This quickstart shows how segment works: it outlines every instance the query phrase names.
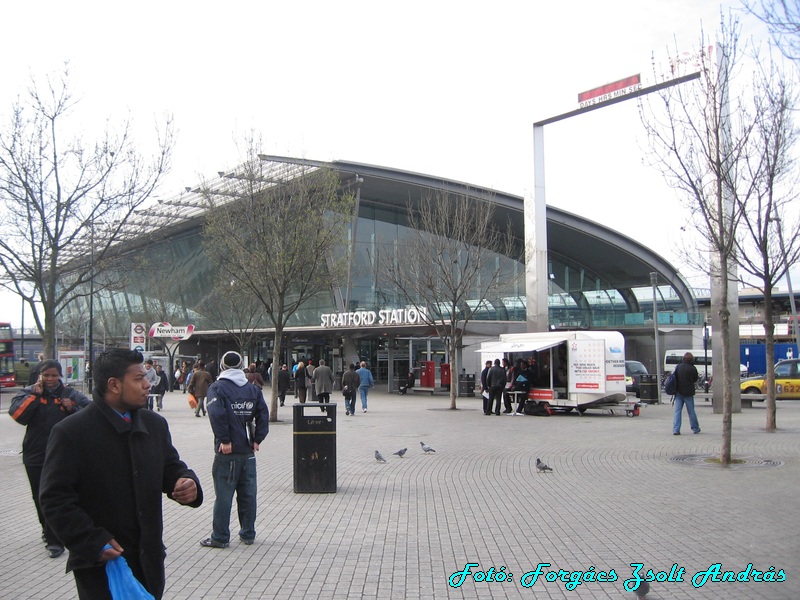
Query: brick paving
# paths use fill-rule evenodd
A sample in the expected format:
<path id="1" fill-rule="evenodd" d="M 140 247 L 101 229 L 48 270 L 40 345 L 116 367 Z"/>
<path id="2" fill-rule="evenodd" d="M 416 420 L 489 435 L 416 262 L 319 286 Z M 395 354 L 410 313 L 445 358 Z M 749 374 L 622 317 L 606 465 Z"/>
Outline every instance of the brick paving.
<path id="1" fill-rule="evenodd" d="M 622 586 L 631 573 L 630 562 L 668 573 L 674 564 L 685 569 L 682 582 L 653 582 L 649 599 L 794 599 L 800 597 L 800 403 L 780 402 L 777 434 L 764 433 L 765 412 L 761 405 L 734 416 L 734 454 L 784 462 L 776 468 L 695 468 L 669 460 L 682 454 L 718 453 L 722 418 L 711 413 L 710 403 L 697 402 L 702 434 L 682 435 L 671 436 L 671 406 L 647 406 L 636 419 L 593 412 L 547 417 L 483 416 L 479 398 L 459 398 L 459 411 L 446 410 L 450 400 L 443 396 L 397 396 L 372 392 L 368 413 L 346 418 L 340 401 L 337 414 L 338 490 L 337 494 L 294 494 L 292 466 L 293 429 L 291 408 L 285 406 L 258 456 L 259 498 L 256 544 L 245 547 L 235 538 L 228 550 L 201 548 L 198 541 L 210 534 L 213 501 L 211 432 L 206 418 L 195 418 L 181 393 L 168 394 L 162 415 L 169 420 L 175 443 L 185 461 L 198 473 L 206 492 L 206 504 L 195 510 L 165 500 L 165 543 L 168 549 L 166 599 L 315 598 L 592 598 L 636 598 Z M 0 547 L 0 599 L 74 599 L 74 580 L 64 572 L 65 558 L 47 559 L 19 452 L 24 429 L 8 417 L 9 391 L 5 391 L 0 416 L 0 519 L 3 543 Z M 691 577 L 719 562 L 723 571 L 783 569 L 784 582 L 709 582 L 699 588 L 692 587 Z M 617 574 L 617 582 L 585 582 L 570 592 L 564 582 L 539 579 L 531 588 L 524 587 L 538 563 L 551 563 L 544 571 L 611 571 Z M 448 585 L 448 578 L 469 563 L 479 563 L 472 571 L 494 569 L 510 576 L 505 582 L 477 582 L 471 576 L 458 588 Z M 534 465 L 537 455 L 555 469 L 552 474 L 538 475 Z M 420 440 L 435 448 L 437 453 L 423 454 Z M 388 459 L 384 465 L 374 461 L 375 448 Z M 409 448 L 405 459 L 391 455 L 401 447 Z M 232 532 L 238 531 L 234 508 Z"/>

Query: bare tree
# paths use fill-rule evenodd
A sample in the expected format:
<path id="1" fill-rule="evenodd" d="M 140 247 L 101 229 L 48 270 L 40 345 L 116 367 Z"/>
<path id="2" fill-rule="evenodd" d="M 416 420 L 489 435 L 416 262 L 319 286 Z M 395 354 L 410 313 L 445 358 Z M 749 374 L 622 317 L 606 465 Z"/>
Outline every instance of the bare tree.
<path id="1" fill-rule="evenodd" d="M 722 358 L 722 444 L 719 461 L 729 465 L 731 458 L 733 383 L 738 380 L 731 369 L 731 336 L 729 300 L 729 287 L 736 279 L 736 234 L 743 208 L 754 194 L 754 182 L 746 176 L 748 143 L 753 127 L 742 95 L 732 91 L 734 75 L 739 65 L 739 25 L 734 17 L 722 22 L 714 53 L 709 53 L 707 41 L 701 37 L 698 59 L 701 75 L 699 85 L 694 84 L 668 87 L 657 94 L 653 102 L 645 101 L 640 102 L 641 118 L 650 142 L 652 161 L 677 192 L 690 211 L 692 225 L 700 232 L 710 254 L 710 276 L 716 283 L 712 287 L 720 290 L 718 301 L 712 307 L 719 327 L 720 351 Z M 715 385 L 721 380 L 715 377 Z"/>
<path id="2" fill-rule="evenodd" d="M 130 122 L 123 122 L 118 130 L 108 128 L 92 143 L 66 133 L 76 102 L 69 88 L 69 74 L 66 68 L 61 76 L 40 86 L 33 80 L 24 100 L 17 100 L 12 106 L 8 124 L 0 133 L 0 196 L 4 209 L 0 214 L 3 235 L 0 240 L 0 285 L 19 294 L 30 307 L 43 342 L 45 356 L 54 356 L 57 317 L 74 298 L 87 294 L 87 284 L 103 267 L 110 248 L 124 239 L 128 223 L 136 210 L 151 198 L 168 167 L 173 144 L 173 129 L 170 119 L 158 136 L 158 147 L 153 158 L 146 160 L 135 148 Z M 94 235 L 99 222 L 104 224 L 99 235 Z"/>
<path id="3" fill-rule="evenodd" d="M 267 326 L 267 320 L 264 307 L 260 300 L 247 289 L 239 280 L 232 278 L 225 273 L 219 276 L 210 295 L 199 309 L 210 318 L 211 322 L 228 332 L 235 340 L 239 350 L 243 351 L 251 346 L 252 342 L 258 337 L 257 330 Z"/>
<path id="4" fill-rule="evenodd" d="M 747 11 L 754 15 L 767 25 L 775 43 L 780 50 L 786 57 L 796 61 L 800 59 L 800 2 L 796 0 L 760 0 L 756 1 L 744 0 L 743 3 Z"/>
<path id="5" fill-rule="evenodd" d="M 424 194 L 418 206 L 408 206 L 409 229 L 406 236 L 398 241 L 396 254 L 380 257 L 380 269 L 397 289 L 406 303 L 415 307 L 444 343 L 448 352 L 452 377 L 458 377 L 458 353 L 462 347 L 462 337 L 468 323 L 478 312 L 486 309 L 487 301 L 503 279 L 512 276 L 501 269 L 502 258 L 512 256 L 514 245 L 510 227 L 504 228 L 496 224 L 493 203 L 469 194 L 458 194 L 440 191 Z M 450 408 L 456 410 L 458 386 L 456 380 L 450 386 Z"/>
<path id="6" fill-rule="evenodd" d="M 788 246 L 783 245 L 782 227 L 791 232 L 798 232 L 798 213 L 796 209 L 798 176 L 793 150 L 798 137 L 798 130 L 793 118 L 798 102 L 798 96 L 790 81 L 771 59 L 756 60 L 760 68 L 753 80 L 754 90 L 752 112 L 755 127 L 749 139 L 749 150 L 746 155 L 744 175 L 754 183 L 754 192 L 746 205 L 741 205 L 742 220 L 736 236 L 738 264 L 745 273 L 755 278 L 755 283 L 741 280 L 763 291 L 765 309 L 763 321 L 766 339 L 767 431 L 774 432 L 777 428 L 775 393 L 774 353 L 775 333 L 772 295 L 773 289 L 788 272 L 788 267 L 800 258 L 800 238 L 796 235 L 788 235 Z"/>
<path id="7" fill-rule="evenodd" d="M 251 294 L 262 306 L 268 323 L 274 328 L 273 366 L 280 364 L 281 341 L 284 329 L 306 303 L 323 294 L 330 296 L 343 279 L 346 266 L 346 239 L 354 205 L 352 194 L 342 192 L 338 175 L 334 170 L 304 164 L 280 165 L 259 158 L 257 140 L 247 139 L 246 159 L 241 166 L 212 184 L 204 183 L 202 193 L 208 204 L 205 231 L 207 254 L 223 276 L 234 282 L 243 294 Z M 273 386 L 270 407 L 270 420 L 277 421 L 277 386 Z"/>

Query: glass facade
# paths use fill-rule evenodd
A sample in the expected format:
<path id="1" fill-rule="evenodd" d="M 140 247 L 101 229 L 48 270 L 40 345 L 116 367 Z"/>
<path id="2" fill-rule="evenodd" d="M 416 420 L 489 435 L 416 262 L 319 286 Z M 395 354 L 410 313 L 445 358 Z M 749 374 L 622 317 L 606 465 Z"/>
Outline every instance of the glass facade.
<path id="1" fill-rule="evenodd" d="M 114 269 L 99 276 L 96 282 L 93 306 L 95 337 L 127 338 L 131 322 L 193 324 L 200 331 L 224 330 L 222 319 L 213 315 L 207 304 L 215 281 L 214 269 L 204 247 L 202 214 L 195 213 L 178 221 L 179 225 L 149 231 L 145 242 L 125 250 Z M 320 327 L 320 315 L 325 313 L 365 311 L 405 307 L 402 296 L 381 268 L 382 261 L 397 256 L 409 230 L 406 211 L 407 198 L 425 188 L 410 173 L 409 183 L 371 178 L 379 183 L 361 197 L 355 235 L 341 251 L 344 255 L 354 251 L 348 291 L 348 281 L 341 281 L 340 289 L 316 296 L 291 318 L 288 327 Z M 652 289 L 640 277 L 626 276 L 624 262 L 614 265 L 614 281 L 580 263 L 581 249 L 577 247 L 570 257 L 550 249 L 548 259 L 549 321 L 552 328 L 634 328 L 653 323 Z M 497 254 L 488 262 L 486 278 L 501 272 L 499 282 L 484 301 L 478 292 L 457 308 L 463 314 L 469 314 L 472 321 L 522 323 L 526 321 L 525 261 Z M 701 314 L 687 313 L 684 302 L 670 285 L 661 285 L 657 291 L 658 322 L 694 325 L 703 323 Z M 84 319 L 89 314 L 88 297 L 84 295 L 65 310 L 65 319 Z M 497 205 L 513 220 L 521 222 L 522 203 L 509 203 L 505 196 Z M 511 234 L 516 248 L 523 245 L 521 226 L 516 226 Z M 377 168 L 382 175 L 392 171 Z"/>

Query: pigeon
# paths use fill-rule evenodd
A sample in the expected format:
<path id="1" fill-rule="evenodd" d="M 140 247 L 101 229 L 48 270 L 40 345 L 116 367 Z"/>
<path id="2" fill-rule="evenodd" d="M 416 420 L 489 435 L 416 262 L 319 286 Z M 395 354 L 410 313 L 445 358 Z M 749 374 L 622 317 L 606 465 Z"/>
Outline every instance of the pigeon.
<path id="1" fill-rule="evenodd" d="M 392 454 L 397 456 L 402 458 L 407 451 L 407 448 L 404 448 L 397 451 Z"/>
<path id="2" fill-rule="evenodd" d="M 423 442 L 421 440 L 420 444 L 422 449 L 426 454 L 430 452 L 436 452 L 433 448 L 427 445 Z"/>
<path id="3" fill-rule="evenodd" d="M 386 461 L 379 451 L 380 450 L 375 450 L 375 454 L 374 454 L 376 461 L 383 463 L 387 462 Z"/>
<path id="4" fill-rule="evenodd" d="M 536 461 L 536 466 L 537 470 L 541 473 L 550 471 L 551 472 L 554 470 L 539 459 L 541 458 L 537 458 Z"/>
<path id="5" fill-rule="evenodd" d="M 650 584 L 646 581 L 640 581 L 638 585 L 634 590 L 637 599 L 645 599 L 647 594 L 650 590 Z"/>

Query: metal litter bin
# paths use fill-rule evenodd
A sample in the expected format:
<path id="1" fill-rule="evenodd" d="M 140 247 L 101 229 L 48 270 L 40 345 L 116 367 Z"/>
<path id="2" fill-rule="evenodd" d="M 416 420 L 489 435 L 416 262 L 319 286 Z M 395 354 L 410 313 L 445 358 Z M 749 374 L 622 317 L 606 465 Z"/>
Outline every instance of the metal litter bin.
<path id="1" fill-rule="evenodd" d="M 474 397 L 475 385 L 475 374 L 461 374 L 459 377 L 459 396 L 464 397 Z"/>
<path id="2" fill-rule="evenodd" d="M 337 489 L 336 454 L 336 403 L 295 403 L 293 407 L 294 493 L 335 493 Z M 325 412 L 320 411 L 325 407 Z"/>
<path id="3" fill-rule="evenodd" d="M 640 398 L 643 401 L 649 400 L 655 402 L 658 400 L 658 396 L 657 375 L 649 374 L 644 374 L 640 376 L 639 392 Z"/>

